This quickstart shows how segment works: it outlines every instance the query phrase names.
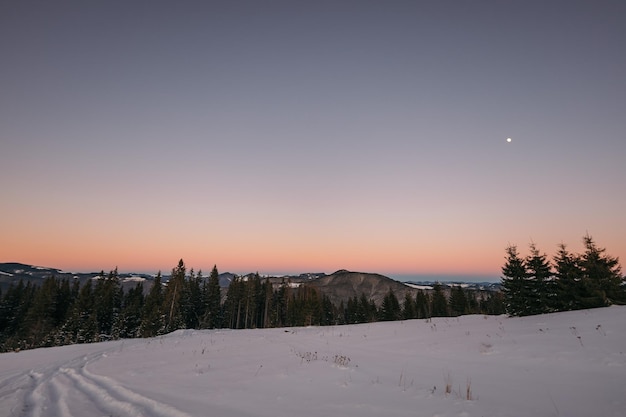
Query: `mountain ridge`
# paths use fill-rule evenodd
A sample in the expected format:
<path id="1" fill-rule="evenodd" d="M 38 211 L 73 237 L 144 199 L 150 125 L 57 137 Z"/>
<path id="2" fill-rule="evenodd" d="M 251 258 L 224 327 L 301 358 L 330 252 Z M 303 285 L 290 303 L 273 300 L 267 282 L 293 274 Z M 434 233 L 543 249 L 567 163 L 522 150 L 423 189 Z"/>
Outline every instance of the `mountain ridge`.
<path id="1" fill-rule="evenodd" d="M 431 291 L 434 285 L 439 284 L 445 292 L 451 287 L 460 285 L 466 288 L 481 291 L 499 291 L 499 284 L 479 283 L 472 283 L 402 282 L 377 273 L 349 271 L 343 268 L 330 274 L 322 273 L 304 273 L 296 275 L 272 276 L 260 276 L 262 280 L 268 279 L 276 288 L 286 282 L 295 289 L 305 285 L 315 288 L 323 294 L 329 297 L 332 302 L 338 304 L 354 297 L 364 296 L 378 305 L 391 290 L 399 300 L 403 299 L 407 293 L 414 295 L 418 290 Z M 37 266 L 15 262 L 0 263 L 0 290 L 5 291 L 12 283 L 16 284 L 21 280 L 26 283 L 39 284 L 46 278 L 53 276 L 60 279 L 78 280 L 81 285 L 88 281 L 100 278 L 103 272 L 76 273 L 63 271 L 57 268 Z M 142 281 L 144 285 L 144 293 L 148 292 L 157 275 L 141 273 L 117 273 L 122 286 L 126 291 Z M 219 273 L 220 286 L 225 290 L 235 278 L 249 279 L 257 274 L 238 275 L 228 272 Z M 169 280 L 170 275 L 162 275 L 163 284 Z M 203 279 L 209 279 L 207 274 Z M 105 277 L 109 274 L 104 272 Z"/>

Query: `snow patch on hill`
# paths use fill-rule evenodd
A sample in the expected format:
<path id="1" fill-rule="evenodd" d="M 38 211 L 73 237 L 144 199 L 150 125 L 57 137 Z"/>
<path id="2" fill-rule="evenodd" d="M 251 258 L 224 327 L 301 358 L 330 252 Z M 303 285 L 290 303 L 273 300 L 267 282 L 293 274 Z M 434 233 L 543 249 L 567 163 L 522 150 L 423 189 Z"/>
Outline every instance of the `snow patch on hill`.
<path id="1" fill-rule="evenodd" d="M 420 290 L 432 290 L 433 288 L 433 286 L 427 285 L 422 285 L 410 283 L 403 283 L 408 287 Z"/>
<path id="2" fill-rule="evenodd" d="M 131 277 L 127 277 L 122 280 L 124 282 L 142 282 L 146 281 L 146 279 L 142 277 L 138 276 L 129 276 Z"/>

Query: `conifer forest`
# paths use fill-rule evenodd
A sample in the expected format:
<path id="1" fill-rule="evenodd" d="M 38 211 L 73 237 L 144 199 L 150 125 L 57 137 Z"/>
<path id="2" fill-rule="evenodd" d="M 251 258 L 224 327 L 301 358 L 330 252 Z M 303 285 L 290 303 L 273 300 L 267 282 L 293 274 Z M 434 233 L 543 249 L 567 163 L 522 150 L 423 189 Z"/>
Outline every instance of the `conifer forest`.
<path id="1" fill-rule="evenodd" d="M 322 326 L 480 314 L 521 316 L 626 303 L 626 293 L 618 259 L 605 254 L 588 235 L 584 239 L 585 251 L 581 254 L 570 253 L 563 244 L 551 261 L 531 243 L 528 257 L 522 257 L 515 246 L 506 247 L 506 261 L 502 269 L 502 291 L 485 294 L 455 286 L 446 292 L 438 284 L 430 291 L 419 290 L 407 294 L 400 301 L 391 290 L 378 305 L 362 294 L 336 304 L 314 287 L 304 284 L 293 286 L 287 281 L 277 284 L 256 274 L 234 278 L 227 288 L 220 288 L 218 270 L 215 265 L 208 277 L 187 269 L 182 258 L 166 283 L 158 273 L 149 289 L 140 281 L 132 288 L 124 290 L 116 269 L 84 284 L 50 276 L 39 285 L 20 282 L 12 285 L 0 295 L 0 352 L 120 339 L 158 336 L 180 329 L 240 329 L 303 326 Z"/>

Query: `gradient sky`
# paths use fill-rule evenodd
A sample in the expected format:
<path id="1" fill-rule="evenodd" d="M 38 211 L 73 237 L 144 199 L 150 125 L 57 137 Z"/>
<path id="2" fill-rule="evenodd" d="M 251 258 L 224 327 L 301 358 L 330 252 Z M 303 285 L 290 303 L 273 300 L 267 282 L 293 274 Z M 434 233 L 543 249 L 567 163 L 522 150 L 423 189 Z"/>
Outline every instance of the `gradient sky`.
<path id="1" fill-rule="evenodd" d="M 626 3 L 622 1 L 208 1 L 2 2 L 0 9 L 0 259 L 77 271 L 111 270 L 145 272 L 170 271 L 182 257 L 188 266 L 208 272 L 215 263 L 221 272 L 295 273 L 344 269 L 382 273 L 389 276 L 466 275 L 499 278 L 506 245 L 517 244 L 524 255 L 531 240 L 551 256 L 562 241 L 574 252 L 582 250 L 581 238 L 588 232 L 610 254 L 626 260 Z"/>

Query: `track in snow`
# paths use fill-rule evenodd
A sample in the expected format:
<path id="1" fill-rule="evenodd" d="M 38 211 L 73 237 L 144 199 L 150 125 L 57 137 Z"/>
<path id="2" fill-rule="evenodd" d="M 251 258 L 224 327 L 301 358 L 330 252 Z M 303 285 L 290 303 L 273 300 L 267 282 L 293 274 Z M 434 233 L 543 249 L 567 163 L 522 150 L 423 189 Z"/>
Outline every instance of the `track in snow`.
<path id="1" fill-rule="evenodd" d="M 8 416 L 31 417 L 82 417 L 86 415 L 124 417 L 190 417 L 190 415 L 171 406 L 141 395 L 109 378 L 92 373 L 88 370 L 89 363 L 101 357 L 102 352 L 88 357 L 84 357 L 43 369 L 34 369 L 11 375 L 0 382 L 0 417 Z"/>

